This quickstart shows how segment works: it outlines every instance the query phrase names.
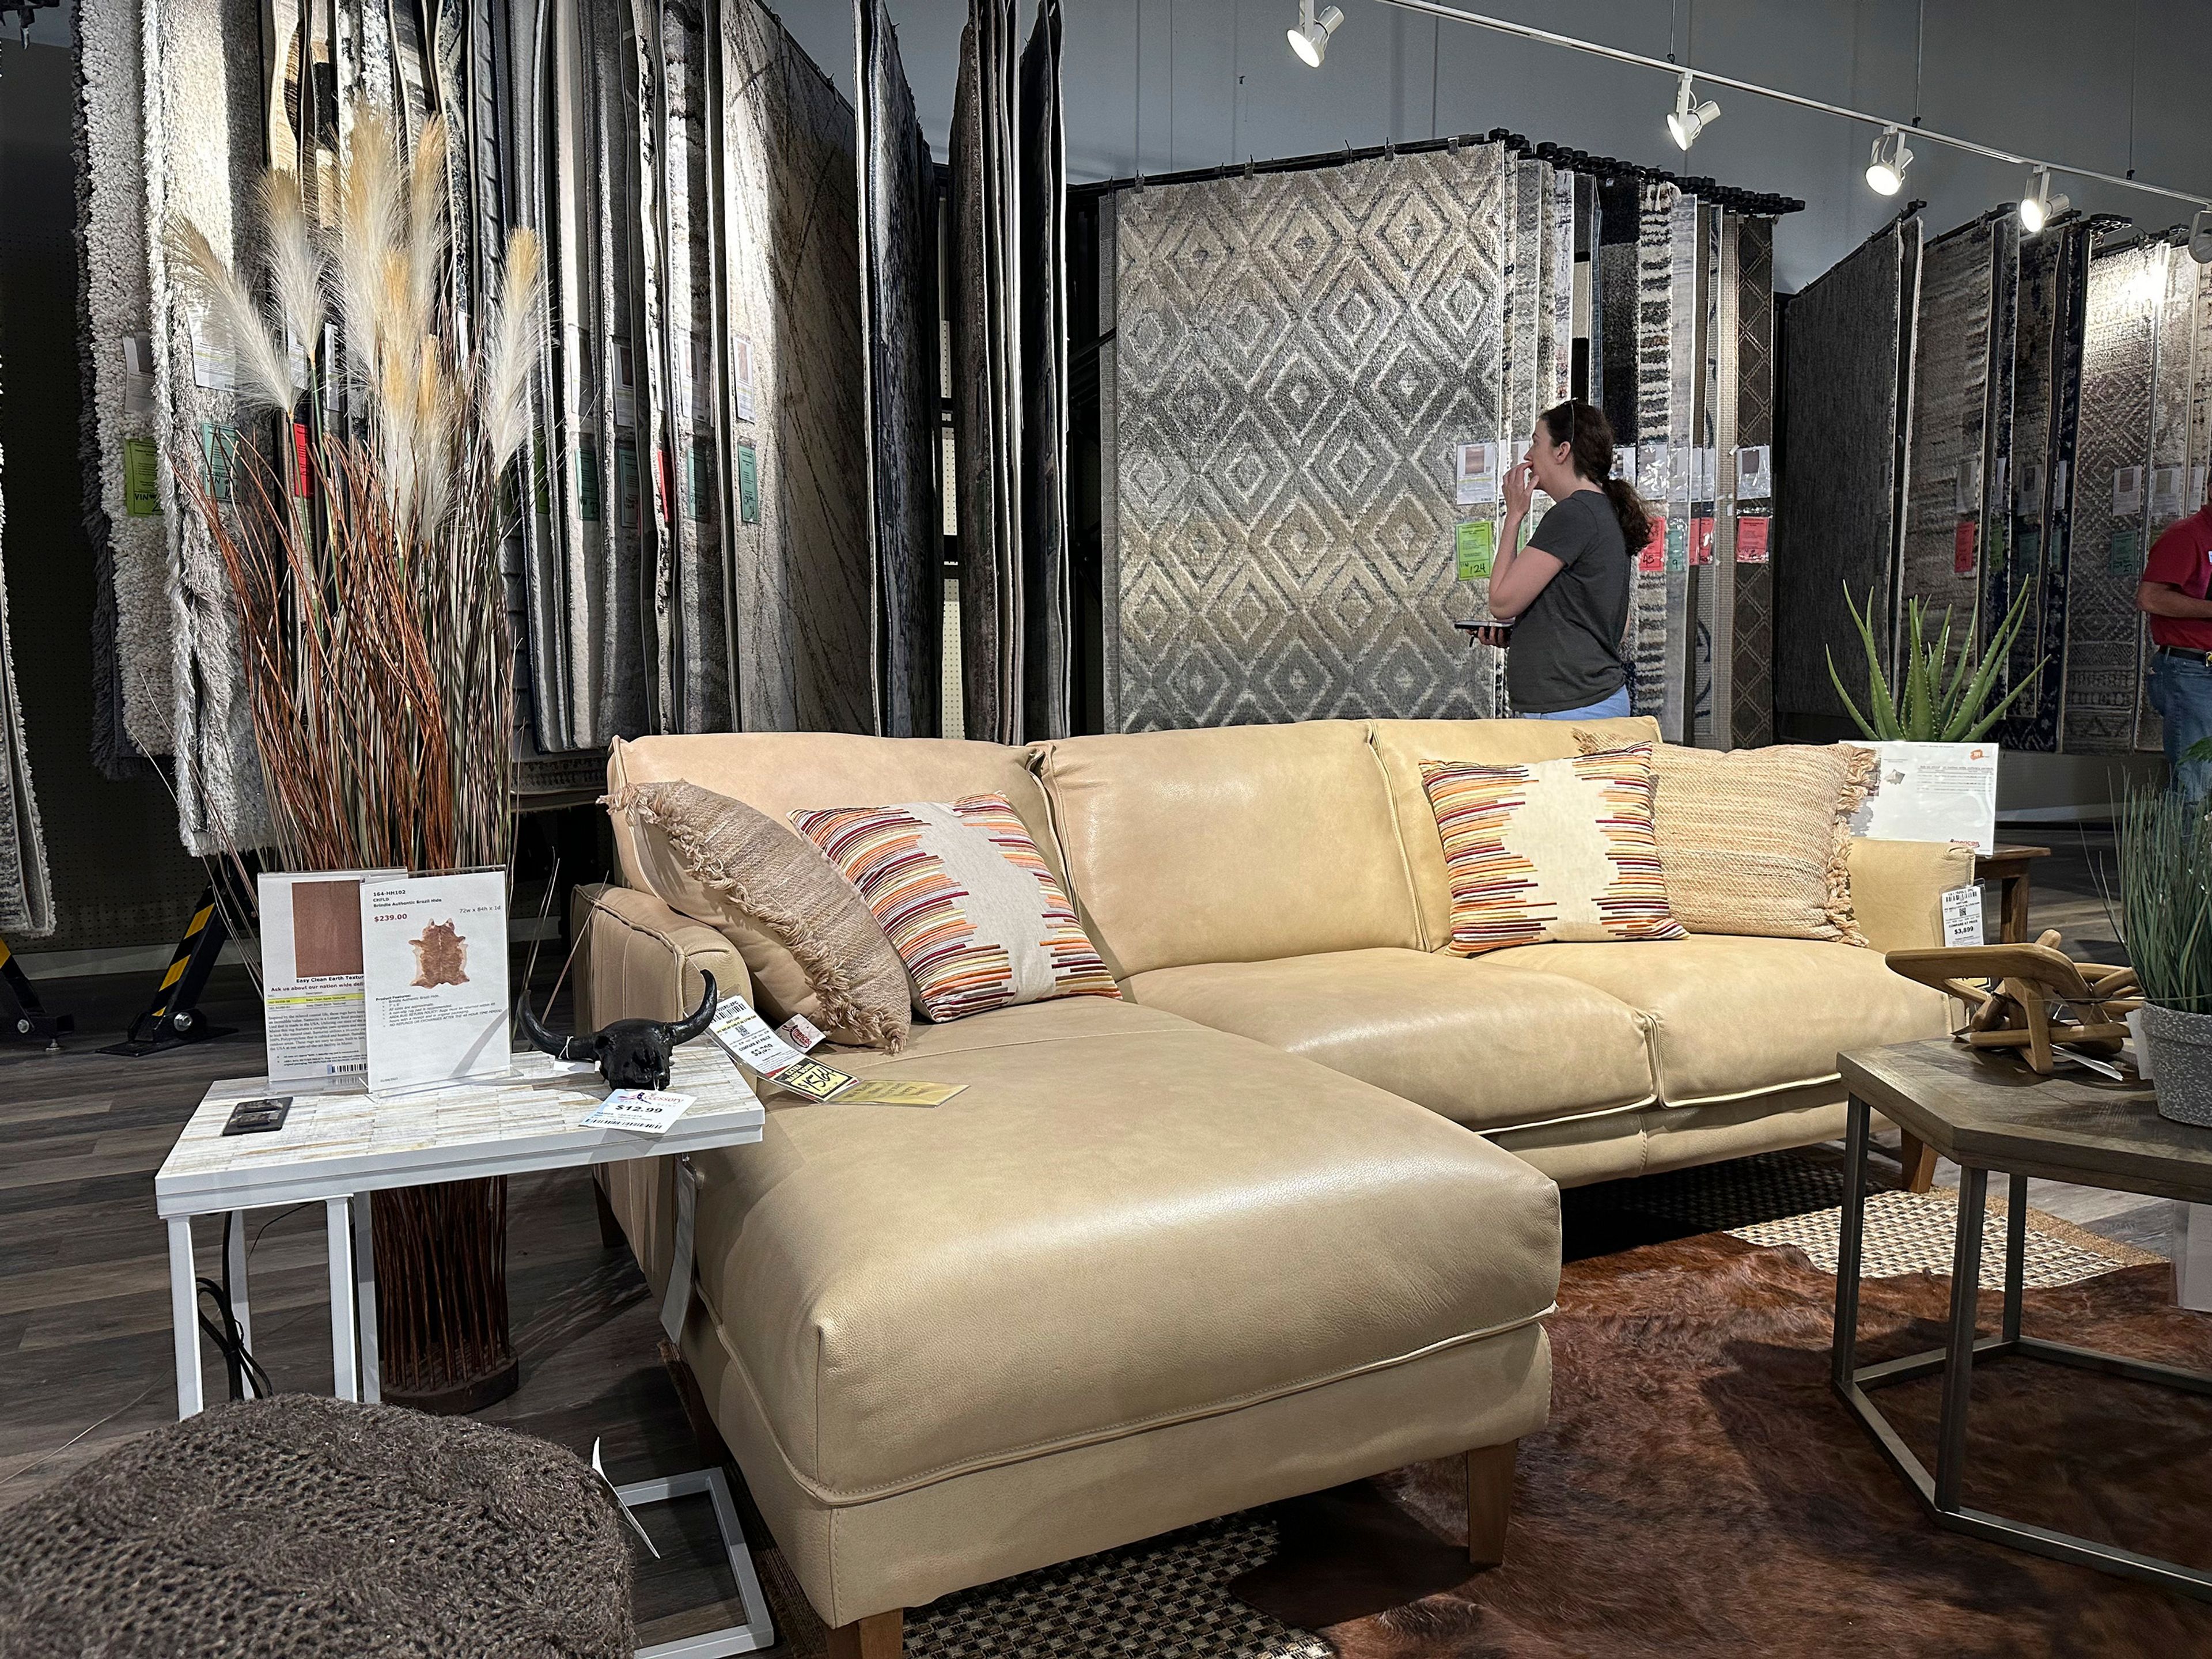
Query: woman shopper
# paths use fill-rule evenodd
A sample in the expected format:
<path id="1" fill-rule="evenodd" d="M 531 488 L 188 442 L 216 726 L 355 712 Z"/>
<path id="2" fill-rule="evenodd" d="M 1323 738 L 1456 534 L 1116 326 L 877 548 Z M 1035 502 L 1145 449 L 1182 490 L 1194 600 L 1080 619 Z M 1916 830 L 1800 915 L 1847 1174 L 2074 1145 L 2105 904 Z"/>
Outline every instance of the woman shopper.
<path id="1" fill-rule="evenodd" d="M 1540 415 L 1527 454 L 1505 477 L 1506 515 L 1490 579 L 1489 602 L 1492 616 L 1512 627 L 1485 630 L 1475 636 L 1509 647 L 1506 681 L 1511 708 L 1522 717 L 1562 720 L 1624 716 L 1631 713 L 1630 669 L 1620 647 L 1629 615 L 1634 555 L 1649 538 L 1650 520 L 1632 483 L 1613 477 L 1613 439 L 1603 411 L 1585 402 L 1570 400 Z M 1517 548 L 1520 529 L 1538 487 L 1554 501 L 1524 548 Z"/>

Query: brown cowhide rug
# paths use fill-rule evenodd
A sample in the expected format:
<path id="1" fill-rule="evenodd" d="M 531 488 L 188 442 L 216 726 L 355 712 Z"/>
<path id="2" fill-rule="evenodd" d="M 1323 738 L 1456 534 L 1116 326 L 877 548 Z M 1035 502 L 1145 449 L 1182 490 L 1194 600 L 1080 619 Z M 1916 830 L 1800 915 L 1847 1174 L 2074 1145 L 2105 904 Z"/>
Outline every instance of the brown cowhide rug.
<path id="1" fill-rule="evenodd" d="M 2212 1605 L 1936 1528 L 1827 1384 L 1834 1282 L 1793 1249 L 1760 1249 L 1717 1233 L 1568 1265 L 1552 1327 L 1556 1378 L 1551 1425 L 1522 1444 L 1507 1565 L 1465 1581 L 1461 1465 L 1430 1464 L 1276 1507 L 1282 1545 L 1275 1559 L 1231 1583 L 1234 1594 L 1290 1625 L 1322 1632 L 1345 1659 L 1489 1659 L 1489 1656 L 1692 1659 L 1750 1655 L 2073 1656 L 2212 1654 Z M 1977 1368 L 1966 1499 L 1971 1505 L 2199 1565 L 2212 1565 L 2212 1401 L 2018 1358 Z M 2212 1319 L 2174 1308 L 2167 1268 L 2139 1266 L 2026 1297 L 2027 1331 L 2094 1347 L 2212 1370 Z M 1923 1273 L 1863 1285 L 1861 1363 L 1942 1345 L 1948 1279 Z M 1938 1380 L 1882 1390 L 1877 1396 L 1916 1451 L 1932 1463 Z M 1998 1298 L 1984 1294 L 1984 1330 L 1994 1328 Z"/>

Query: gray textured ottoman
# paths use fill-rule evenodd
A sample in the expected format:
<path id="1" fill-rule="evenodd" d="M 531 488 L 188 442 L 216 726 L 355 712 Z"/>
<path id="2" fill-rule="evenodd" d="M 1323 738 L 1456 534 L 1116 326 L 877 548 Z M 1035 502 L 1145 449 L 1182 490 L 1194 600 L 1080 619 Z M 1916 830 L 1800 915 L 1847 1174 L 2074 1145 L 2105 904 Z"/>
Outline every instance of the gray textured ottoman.
<path id="1" fill-rule="evenodd" d="M 499 1656 L 501 1659 L 627 1659 L 632 1649 L 630 1543 L 612 1498 L 582 1462 L 549 1442 L 466 1420 L 292 1395 L 222 1406 L 134 1441 L 0 1521 L 0 1654 L 6 1659 L 243 1659 L 247 1656 Z"/>

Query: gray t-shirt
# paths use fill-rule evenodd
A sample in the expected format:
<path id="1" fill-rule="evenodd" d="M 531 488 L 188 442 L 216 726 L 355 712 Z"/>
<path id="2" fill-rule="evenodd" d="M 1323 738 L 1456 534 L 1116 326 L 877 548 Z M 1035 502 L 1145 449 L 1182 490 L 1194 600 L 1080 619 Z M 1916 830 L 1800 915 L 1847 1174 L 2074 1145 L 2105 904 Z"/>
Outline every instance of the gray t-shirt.
<path id="1" fill-rule="evenodd" d="M 1547 714 L 1588 707 L 1608 697 L 1625 684 L 1628 674 L 1619 649 L 1628 615 L 1632 582 L 1630 551 L 1611 502 L 1602 490 L 1579 490 L 1548 509 L 1527 544 L 1556 558 L 1563 567 L 1517 619 L 1507 658 L 1507 688 L 1514 712 Z"/>

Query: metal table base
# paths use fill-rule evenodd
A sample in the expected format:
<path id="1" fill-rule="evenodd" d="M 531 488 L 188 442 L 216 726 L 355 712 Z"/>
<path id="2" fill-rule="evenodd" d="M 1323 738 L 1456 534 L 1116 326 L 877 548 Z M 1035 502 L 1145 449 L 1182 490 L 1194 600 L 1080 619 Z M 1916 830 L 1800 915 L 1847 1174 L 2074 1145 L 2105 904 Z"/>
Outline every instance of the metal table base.
<path id="1" fill-rule="evenodd" d="M 2142 1362 L 2027 1336 L 2021 1333 L 2028 1177 L 2010 1174 L 2001 1335 L 1976 1340 L 1976 1318 L 1989 1170 L 1962 1167 L 1953 1267 L 1948 1346 L 1861 1368 L 1855 1364 L 1870 1119 L 1869 1104 L 1856 1096 L 1850 1098 L 1831 1384 L 1937 1524 L 1944 1528 L 2141 1580 L 2212 1601 L 2212 1574 L 2093 1540 L 1973 1510 L 1960 1503 L 1972 1368 L 1977 1359 L 2034 1358 L 2212 1396 L 2212 1374 Z M 1870 1391 L 1938 1373 L 1943 1377 L 1936 1469 L 1932 1475 L 1875 1405 Z"/>

